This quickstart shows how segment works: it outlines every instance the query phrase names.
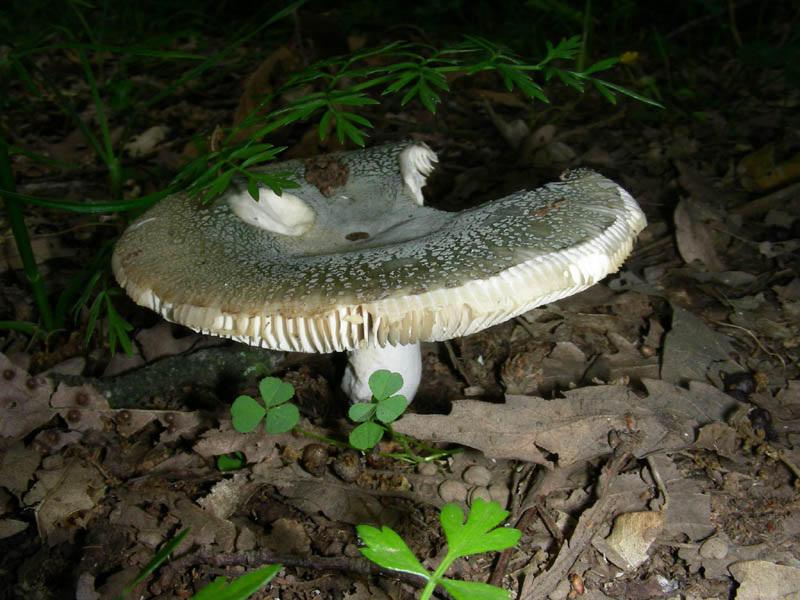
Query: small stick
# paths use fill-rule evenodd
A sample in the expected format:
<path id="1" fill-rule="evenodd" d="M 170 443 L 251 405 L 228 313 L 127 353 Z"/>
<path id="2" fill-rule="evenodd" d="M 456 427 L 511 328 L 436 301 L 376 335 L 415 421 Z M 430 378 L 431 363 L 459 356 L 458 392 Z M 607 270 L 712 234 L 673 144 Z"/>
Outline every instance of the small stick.
<path id="1" fill-rule="evenodd" d="M 618 475 L 634 446 L 634 443 L 622 443 L 615 450 L 604 467 L 598 486 L 596 502 L 582 514 L 571 538 L 562 547 L 553 563 L 548 570 L 534 577 L 525 577 L 517 600 L 536 600 L 546 597 L 570 571 L 580 555 L 589 544 L 596 533 L 603 525 L 615 506 L 615 495 L 609 492 Z"/>

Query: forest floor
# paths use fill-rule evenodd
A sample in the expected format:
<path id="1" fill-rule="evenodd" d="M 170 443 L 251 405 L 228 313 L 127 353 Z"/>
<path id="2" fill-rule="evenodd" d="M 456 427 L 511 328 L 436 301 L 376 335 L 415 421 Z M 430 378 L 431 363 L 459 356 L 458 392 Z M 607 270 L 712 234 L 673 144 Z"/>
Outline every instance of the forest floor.
<path id="1" fill-rule="evenodd" d="M 304 430 L 344 440 L 350 428 L 339 382 L 344 358 L 259 351 L 242 359 L 237 345 L 171 325 L 120 297 L 116 305 L 133 327 L 134 357 L 111 353 L 99 334 L 86 343 L 83 328 L 41 347 L 15 331 L 0 334 L 0 567 L 3 599 L 114 599 L 165 543 L 189 526 L 190 533 L 163 566 L 132 589 L 129 598 L 187 598 L 219 575 L 234 576 L 257 565 L 281 562 L 285 568 L 253 598 L 309 599 L 414 598 L 420 592 L 415 582 L 378 573 L 359 555 L 355 524 L 387 525 L 396 530 L 426 567 L 434 568 L 446 548 L 438 519 L 444 489 L 464 505 L 483 492 L 502 502 L 524 535 L 513 550 L 458 559 L 449 577 L 498 583 L 520 598 L 630 598 L 781 598 L 800 595 L 800 182 L 800 91 L 772 72 L 745 66 L 729 48 L 712 48 L 700 59 L 667 68 L 644 53 L 622 69 L 632 85 L 643 76 L 691 81 L 692 100 L 659 110 L 626 98 L 611 106 L 592 90 L 581 99 L 557 89 L 538 121 L 531 123 L 528 103 L 491 73 L 457 79 L 434 116 L 416 103 L 364 109 L 374 126 L 368 146 L 408 138 L 428 143 L 440 160 L 424 191 L 428 205 L 454 211 L 552 181 L 568 168 L 590 167 L 618 182 L 638 200 L 650 221 L 621 271 L 581 294 L 539 308 L 470 337 L 423 345 L 423 386 L 396 430 L 437 446 L 463 451 L 422 467 L 373 453 L 365 456 L 294 435 L 240 434 L 232 429 L 228 404 L 239 394 L 257 395 L 258 374 L 267 372 L 293 384 Z M 185 160 L 190 137 L 233 119 L 252 65 L 225 72 L 214 94 L 188 86 L 151 110 L 125 160 L 154 175 L 125 183 L 127 197 L 157 191 Z M 83 167 L 69 172 L 17 155 L 13 164 L 19 193 L 100 201 L 106 199 L 102 178 L 81 133 L 56 112 L 7 116 L 10 143 Z M 95 217 L 29 206 L 25 216 L 48 288 L 55 291 L 125 226 L 122 215 Z M 6 320 L 36 321 L 34 305 L 7 234 L 0 278 L 0 312 Z M 316 124 L 297 124 L 272 141 L 290 146 L 285 156 L 302 157 L 342 149 L 335 139 L 318 140 Z M 85 98 L 85 82 L 73 76 L 70 54 L 53 51 L 37 59 L 64 90 Z M 268 57 L 261 83 L 280 75 L 277 65 L 303 61 L 291 39 Z M 216 458 L 240 451 L 246 457 L 243 469 L 221 471 Z M 382 452 L 399 450 L 384 441 Z"/>

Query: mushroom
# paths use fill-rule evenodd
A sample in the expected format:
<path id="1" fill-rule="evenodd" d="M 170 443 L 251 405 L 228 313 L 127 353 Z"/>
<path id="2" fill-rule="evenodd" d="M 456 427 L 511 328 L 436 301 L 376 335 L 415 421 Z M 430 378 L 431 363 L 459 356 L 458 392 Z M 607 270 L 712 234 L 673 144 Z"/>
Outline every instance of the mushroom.
<path id="1" fill-rule="evenodd" d="M 422 189 L 437 157 L 424 143 L 405 142 L 329 155 L 323 163 L 294 160 L 267 166 L 264 171 L 305 173 L 299 188 L 279 194 L 261 187 L 257 202 L 240 182 L 207 206 L 185 194 L 171 195 L 134 221 L 119 240 L 111 263 L 117 280 L 134 301 L 197 331 L 271 349 L 305 352 L 351 352 L 342 387 L 353 401 L 369 401 L 368 376 L 383 367 L 403 375 L 403 394 L 411 401 L 421 377 L 420 341 L 438 341 L 471 334 L 542 305 L 585 289 L 619 268 L 647 220 L 632 196 L 614 182 L 590 170 L 574 170 L 540 189 L 519 192 L 462 212 L 446 212 L 423 206 Z"/>

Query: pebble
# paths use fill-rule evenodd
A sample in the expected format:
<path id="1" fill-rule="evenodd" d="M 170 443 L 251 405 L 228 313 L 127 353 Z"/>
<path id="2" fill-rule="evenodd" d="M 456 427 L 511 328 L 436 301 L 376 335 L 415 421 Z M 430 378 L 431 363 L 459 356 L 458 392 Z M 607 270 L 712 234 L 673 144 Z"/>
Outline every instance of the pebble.
<path id="1" fill-rule="evenodd" d="M 701 545 L 699 551 L 700 556 L 707 559 L 723 559 L 727 556 L 729 547 L 727 542 L 719 536 L 714 536 L 704 541 Z"/>
<path id="2" fill-rule="evenodd" d="M 479 486 L 471 489 L 469 493 L 469 505 L 471 506 L 474 502 L 476 498 L 480 498 L 486 502 L 492 501 L 492 499 L 488 488 L 483 486 Z"/>
<path id="3" fill-rule="evenodd" d="M 361 473 L 361 464 L 359 454 L 352 450 L 348 450 L 338 456 L 333 463 L 333 469 L 337 476 L 346 482 L 350 483 L 356 480 Z"/>
<path id="4" fill-rule="evenodd" d="M 429 462 L 423 462 L 417 464 L 417 472 L 421 475 L 430 476 L 434 476 L 437 474 L 438 470 L 437 466 L 433 463 Z"/>
<path id="5" fill-rule="evenodd" d="M 488 489 L 492 500 L 493 500 L 499 504 L 501 508 L 505 509 L 508 505 L 510 495 L 510 491 L 506 485 L 497 483 L 499 484 L 491 484 Z"/>
<path id="6" fill-rule="evenodd" d="M 467 497 L 467 487 L 462 482 L 452 479 L 443 481 L 439 486 L 438 492 L 443 501 L 448 502 L 456 502 L 463 503 Z"/>
<path id="7" fill-rule="evenodd" d="M 328 456 L 328 452 L 327 447 L 321 444 L 313 443 L 309 443 L 303 449 L 301 463 L 304 469 L 316 477 L 321 477 L 326 471 Z"/>
<path id="8" fill-rule="evenodd" d="M 466 469 L 463 474 L 464 481 L 471 485 L 478 486 L 488 486 L 491 480 L 491 472 L 485 467 L 477 465 L 473 465 Z"/>

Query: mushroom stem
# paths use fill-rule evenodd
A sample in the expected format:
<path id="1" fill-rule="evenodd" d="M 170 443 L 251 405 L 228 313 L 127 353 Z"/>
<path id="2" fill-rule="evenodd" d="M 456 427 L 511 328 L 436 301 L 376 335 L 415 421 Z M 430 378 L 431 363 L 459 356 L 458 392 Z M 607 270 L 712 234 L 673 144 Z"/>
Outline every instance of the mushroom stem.
<path id="1" fill-rule="evenodd" d="M 421 360 L 420 343 L 413 344 L 379 347 L 369 347 L 349 352 L 349 360 L 342 382 L 342 388 L 352 402 L 370 402 L 372 395 L 368 383 L 370 376 L 377 370 L 384 369 L 401 374 L 403 381 L 403 386 L 398 393 L 406 397 L 408 404 L 412 401 L 420 383 L 422 367 Z"/>

